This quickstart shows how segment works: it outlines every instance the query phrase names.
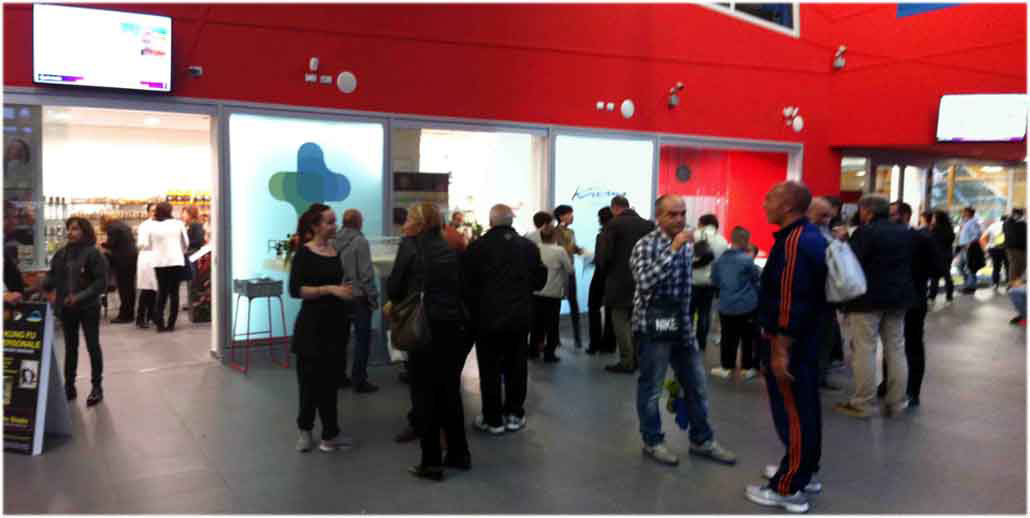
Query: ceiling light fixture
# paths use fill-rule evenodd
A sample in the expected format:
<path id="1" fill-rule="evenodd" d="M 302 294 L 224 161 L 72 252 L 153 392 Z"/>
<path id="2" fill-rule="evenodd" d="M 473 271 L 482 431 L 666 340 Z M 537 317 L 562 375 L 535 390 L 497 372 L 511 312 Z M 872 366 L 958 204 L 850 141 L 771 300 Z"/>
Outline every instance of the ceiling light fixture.
<path id="1" fill-rule="evenodd" d="M 160 119 L 156 117 L 146 117 L 143 121 L 144 125 L 151 126 L 156 126 L 160 124 Z"/>

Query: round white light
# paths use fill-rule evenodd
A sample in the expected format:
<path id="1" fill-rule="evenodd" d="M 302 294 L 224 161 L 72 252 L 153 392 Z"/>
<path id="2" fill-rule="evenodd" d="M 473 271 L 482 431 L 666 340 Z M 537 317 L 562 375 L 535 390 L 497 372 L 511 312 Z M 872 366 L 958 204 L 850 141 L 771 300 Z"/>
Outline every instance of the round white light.
<path id="1" fill-rule="evenodd" d="M 357 80 L 355 75 L 351 71 L 346 71 L 339 74 L 337 78 L 337 87 L 344 93 L 348 94 L 355 91 L 357 86 Z"/>
<path id="2" fill-rule="evenodd" d="M 632 100 L 627 99 L 622 102 L 621 107 L 621 112 L 623 117 L 627 119 L 631 118 L 634 114 L 635 110 L 635 106 Z"/>

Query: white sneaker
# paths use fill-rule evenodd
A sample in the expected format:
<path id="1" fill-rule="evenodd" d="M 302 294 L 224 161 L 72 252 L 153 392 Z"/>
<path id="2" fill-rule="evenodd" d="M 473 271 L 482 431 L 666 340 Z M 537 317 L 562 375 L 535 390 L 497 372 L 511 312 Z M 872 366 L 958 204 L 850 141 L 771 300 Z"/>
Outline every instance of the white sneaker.
<path id="1" fill-rule="evenodd" d="M 527 420 L 525 416 L 521 417 L 517 417 L 513 415 L 507 416 L 506 423 L 506 427 L 507 431 L 512 432 L 518 431 L 525 427 Z"/>
<path id="2" fill-rule="evenodd" d="M 757 377 L 758 373 L 757 369 L 747 369 L 741 371 L 741 379 L 748 381 L 753 379 Z"/>
<path id="3" fill-rule="evenodd" d="M 760 505 L 771 507 L 779 507 L 791 513 L 804 513 L 809 510 L 810 505 L 803 493 L 799 491 L 792 495 L 781 495 L 767 486 L 749 485 L 746 488 L 745 495 L 747 499 Z"/>
<path id="4" fill-rule="evenodd" d="M 319 449 L 324 452 L 331 452 L 343 449 L 350 449 L 353 445 L 353 439 L 341 433 L 334 438 L 329 440 L 323 440 L 320 442 Z"/>
<path id="5" fill-rule="evenodd" d="M 644 454 L 650 457 L 660 463 L 668 465 L 677 465 L 679 461 L 678 457 L 667 449 L 663 443 L 660 443 L 652 447 L 645 445 L 643 449 Z"/>
<path id="6" fill-rule="evenodd" d="M 307 452 L 311 450 L 313 446 L 313 440 L 311 431 L 307 431 L 301 430 L 296 445 L 296 450 L 299 452 Z"/>
<path id="7" fill-rule="evenodd" d="M 728 379 L 731 375 L 733 371 L 719 367 L 716 367 L 711 370 L 711 375 L 718 377 L 722 379 Z"/>
<path id="8" fill-rule="evenodd" d="M 804 492 L 813 494 L 820 493 L 823 488 L 821 482 L 815 481 L 814 476 L 804 488 Z M 779 466 L 770 464 L 765 466 L 763 473 L 764 478 L 771 480 L 776 474 L 778 470 Z"/>
<path id="9" fill-rule="evenodd" d="M 505 424 L 502 418 L 502 425 L 495 427 L 491 426 L 485 422 L 484 417 L 481 415 L 476 417 L 474 422 L 474 426 L 481 431 L 489 433 L 496 436 L 504 433 L 506 429 Z"/>

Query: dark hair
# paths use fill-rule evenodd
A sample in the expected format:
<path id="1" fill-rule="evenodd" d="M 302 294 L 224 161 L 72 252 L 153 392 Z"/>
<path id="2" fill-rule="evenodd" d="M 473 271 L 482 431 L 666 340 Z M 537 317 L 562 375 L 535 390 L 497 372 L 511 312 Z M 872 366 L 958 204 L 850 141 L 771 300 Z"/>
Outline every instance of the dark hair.
<path id="1" fill-rule="evenodd" d="M 628 199 L 624 196 L 620 195 L 616 195 L 618 196 L 613 197 L 610 204 L 613 207 L 617 207 L 625 209 L 628 209 L 630 206 Z"/>
<path id="2" fill-rule="evenodd" d="M 858 202 L 859 208 L 864 208 L 872 212 L 873 216 L 873 219 L 880 219 L 889 217 L 889 203 L 886 198 L 877 195 L 867 194 L 862 197 Z"/>
<path id="3" fill-rule="evenodd" d="M 550 213 L 543 211 L 534 214 L 533 219 L 534 224 L 536 228 L 540 228 L 549 223 L 553 221 L 553 217 Z"/>
<path id="4" fill-rule="evenodd" d="M 717 218 L 714 214 L 703 214 L 699 219 L 698 223 L 700 227 L 709 226 L 714 226 L 717 230 L 719 227 L 719 222 Z"/>
<path id="5" fill-rule="evenodd" d="M 901 214 L 903 218 L 906 222 L 911 219 L 912 213 L 912 208 L 908 203 L 904 202 L 895 202 L 892 204 L 897 205 L 899 214 Z"/>
<path id="6" fill-rule="evenodd" d="M 172 205 L 167 202 L 161 202 L 157 204 L 155 212 L 155 221 L 163 221 L 172 218 Z"/>
<path id="7" fill-rule="evenodd" d="M 540 233 L 540 237 L 542 242 L 548 244 L 554 243 L 556 231 L 555 227 L 550 225 L 546 225 L 541 229 Z"/>
<path id="8" fill-rule="evenodd" d="M 928 224 L 932 221 L 934 214 L 933 212 L 928 210 L 921 213 L 921 217 L 926 220 Z"/>
<path id="9" fill-rule="evenodd" d="M 152 202 L 150 202 L 146 204 L 146 211 L 149 213 L 151 210 L 156 204 Z"/>
<path id="10" fill-rule="evenodd" d="M 975 216 L 976 211 L 974 207 L 968 206 L 963 209 L 963 213 L 967 213 L 971 216 Z"/>
<path id="11" fill-rule="evenodd" d="M 306 212 L 301 215 L 299 219 L 296 233 L 299 237 L 300 243 L 305 243 L 314 238 L 314 232 L 313 228 L 321 221 L 322 213 L 330 208 L 329 206 L 321 203 L 312 203 L 309 207 Z"/>
<path id="12" fill-rule="evenodd" d="M 557 206 L 554 210 L 554 215 L 555 219 L 559 220 L 565 215 L 573 212 L 573 208 L 570 206 L 565 204 Z"/>
<path id="13" fill-rule="evenodd" d="M 67 219 L 65 225 L 66 230 L 69 229 L 72 224 L 76 224 L 79 227 L 83 234 L 82 238 L 78 243 L 89 246 L 95 246 L 97 241 L 95 230 L 89 221 L 84 218 L 75 216 Z"/>
<path id="14" fill-rule="evenodd" d="M 191 219 L 195 220 L 199 219 L 199 210 L 195 205 L 190 205 L 183 208 L 184 212 L 190 215 Z"/>
<path id="15" fill-rule="evenodd" d="M 1025 214 L 1025 210 L 1022 208 L 1014 208 L 1012 211 L 1012 216 L 1017 217 L 1021 217 Z"/>
<path id="16" fill-rule="evenodd" d="M 612 220 L 614 216 L 610 207 L 602 207 L 598 212 L 599 222 L 602 227 Z"/>
<path id="17" fill-rule="evenodd" d="M 823 198 L 830 203 L 832 207 L 833 207 L 839 211 L 842 208 L 843 204 L 842 200 L 838 197 L 834 196 L 827 196 Z"/>
<path id="18" fill-rule="evenodd" d="M 947 233 L 953 234 L 952 222 L 950 216 L 946 211 L 938 209 L 933 211 L 934 218 L 936 222 L 934 225 L 934 229 L 939 229 L 946 230 Z"/>

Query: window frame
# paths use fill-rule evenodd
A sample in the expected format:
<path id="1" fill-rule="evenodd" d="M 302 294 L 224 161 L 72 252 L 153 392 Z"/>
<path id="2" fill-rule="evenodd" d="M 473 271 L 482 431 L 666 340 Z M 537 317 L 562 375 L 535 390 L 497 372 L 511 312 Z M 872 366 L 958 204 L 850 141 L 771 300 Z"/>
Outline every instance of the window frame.
<path id="1" fill-rule="evenodd" d="M 727 7 L 714 3 L 699 3 L 698 5 L 768 29 L 788 35 L 795 38 L 800 38 L 800 27 L 801 23 L 800 14 L 800 3 L 796 2 L 791 2 L 794 22 L 794 27 L 790 28 L 780 25 L 741 11 L 737 10 L 735 1 L 731 1 Z"/>

